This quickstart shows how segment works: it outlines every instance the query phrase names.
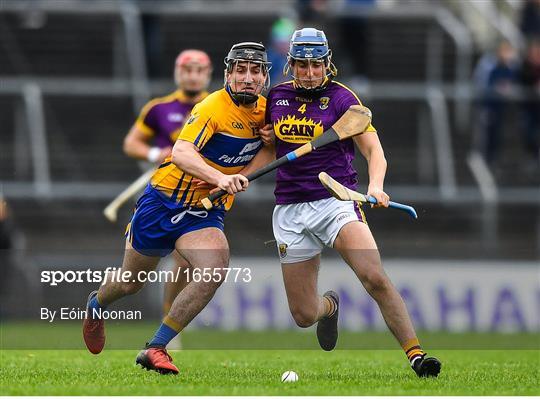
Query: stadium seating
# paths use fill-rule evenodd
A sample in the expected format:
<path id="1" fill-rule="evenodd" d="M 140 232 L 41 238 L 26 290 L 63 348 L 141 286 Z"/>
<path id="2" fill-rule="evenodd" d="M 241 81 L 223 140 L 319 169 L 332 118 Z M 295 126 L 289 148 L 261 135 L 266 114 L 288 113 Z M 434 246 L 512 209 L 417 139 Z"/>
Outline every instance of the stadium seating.
<path id="1" fill-rule="evenodd" d="M 0 11 L 0 77 L 127 78 L 128 70 L 124 52 L 115 50 L 124 45 L 120 17 L 115 14 L 84 15 L 48 13 L 34 18 L 13 12 Z M 128 184 L 139 174 L 137 164 L 122 154 L 122 139 L 135 118 L 130 96 L 70 96 L 66 94 L 44 95 L 48 147 L 53 182 L 108 183 L 115 182 Z M 192 47 L 206 49 L 214 62 L 213 89 L 221 85 L 223 56 L 232 43 L 245 40 L 267 41 L 269 29 L 277 14 L 256 13 L 247 18 L 244 14 L 221 19 L 203 14 L 153 15 L 161 37 L 157 50 L 163 67 L 151 73 L 152 82 L 170 81 L 173 60 L 181 48 Z M 61 248 L 67 234 L 74 239 L 74 247 L 115 248 L 121 244 L 122 227 L 108 225 L 100 213 L 107 200 L 85 199 L 83 193 L 79 200 L 58 200 L 43 202 L 38 198 L 12 200 L 16 219 L 33 248 Z M 388 248 L 389 254 L 416 257 L 442 256 L 442 252 L 474 257 L 476 246 L 471 240 L 477 230 L 471 230 L 471 235 L 458 237 L 456 223 L 479 225 L 479 215 L 472 209 L 462 209 L 458 205 L 434 204 L 429 198 L 416 204 L 424 221 L 420 231 L 390 212 L 372 212 L 382 249 Z M 426 41 L 434 26 L 431 20 L 367 20 L 367 75 L 372 81 L 413 82 L 422 83 L 426 77 Z M 368 95 L 366 101 L 374 111 L 376 124 L 389 161 L 388 186 L 436 187 L 437 177 L 435 170 L 422 179 L 418 166 L 418 148 L 419 112 L 426 104 L 417 100 L 405 102 L 381 99 L 370 100 Z M 240 253 L 259 254 L 264 242 L 272 238 L 269 222 L 272 197 L 258 203 L 242 200 L 242 210 L 233 210 L 229 229 L 234 246 Z M 14 94 L 0 94 L 0 122 L 4 129 L 0 137 L 0 180 L 8 182 L 28 182 L 32 180 L 32 170 L 16 159 L 15 142 L 17 111 L 21 98 Z M 473 111 L 469 131 L 459 132 L 451 126 L 458 186 L 475 186 L 466 161 L 470 150 L 476 115 Z M 519 138 L 515 135 L 508 140 L 498 181 L 501 186 L 538 186 L 538 180 L 513 173 L 521 154 Z M 512 249 L 513 244 L 525 242 L 534 250 L 534 233 L 528 237 L 501 230 L 500 245 L 494 253 L 520 257 L 524 252 L 522 245 Z M 335 47 L 336 63 L 353 73 L 339 77 L 345 82 L 355 77 L 335 21 L 330 18 L 326 22 Z M 442 81 L 451 84 L 454 78 L 455 48 L 450 39 L 443 35 Z M 441 226 L 448 230 L 446 238 L 455 245 L 439 245 Z M 256 238 L 261 245 L 257 247 L 243 241 L 240 232 Z M 364 161 L 360 158 L 356 162 L 362 181 L 366 181 Z M 264 228 L 250 222 L 252 217 L 265 215 Z M 461 216 L 457 221 L 448 218 L 448 212 Z M 127 221 L 129 210 L 125 209 L 122 221 Z M 452 116 L 454 103 L 447 101 Z M 272 176 L 260 180 L 270 183 Z M 152 95 L 166 94 L 154 91 Z"/>
<path id="2" fill-rule="evenodd" d="M 0 59 L 5 60 L 0 63 L 0 76 L 27 76 L 42 77 L 51 76 L 74 77 L 84 76 L 103 77 L 112 77 L 114 72 L 113 48 L 120 32 L 119 25 L 119 17 L 114 15 L 61 14 L 53 13 L 18 13 L 1 11 L 0 16 L 1 34 Z"/>

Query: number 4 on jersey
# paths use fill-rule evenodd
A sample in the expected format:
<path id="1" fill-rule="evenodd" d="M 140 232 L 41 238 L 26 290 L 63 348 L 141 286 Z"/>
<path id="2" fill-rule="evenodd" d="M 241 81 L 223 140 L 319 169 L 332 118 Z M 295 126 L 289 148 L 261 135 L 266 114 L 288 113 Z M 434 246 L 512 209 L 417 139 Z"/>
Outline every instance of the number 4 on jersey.
<path id="1" fill-rule="evenodd" d="M 301 105 L 298 109 L 299 112 L 303 114 L 306 112 L 306 107 L 307 103 L 306 105 L 305 103 Z"/>

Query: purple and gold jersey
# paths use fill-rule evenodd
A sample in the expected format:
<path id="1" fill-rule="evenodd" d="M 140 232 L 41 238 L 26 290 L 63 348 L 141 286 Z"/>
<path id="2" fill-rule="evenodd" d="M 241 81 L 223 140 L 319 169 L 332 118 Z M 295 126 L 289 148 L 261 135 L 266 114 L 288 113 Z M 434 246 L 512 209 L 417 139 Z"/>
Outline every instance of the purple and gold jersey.
<path id="1" fill-rule="evenodd" d="M 205 98 L 209 93 L 203 92 L 193 100 L 186 96 L 178 90 L 164 97 L 154 99 L 145 105 L 136 121 L 136 127 L 149 138 L 153 139 L 155 147 L 163 148 L 173 146 L 179 134 L 181 129 L 188 117 L 195 104 Z"/>
<path id="2" fill-rule="evenodd" d="M 276 158 L 280 157 L 315 139 L 332 126 L 348 109 L 351 105 L 362 104 L 357 96 L 343 84 L 333 81 L 322 91 L 315 94 L 305 95 L 295 89 L 295 83 L 291 81 L 276 86 L 270 90 L 267 100 L 266 122 L 273 125 L 276 138 Z M 277 205 L 315 201 L 331 197 L 329 193 L 321 184 L 318 178 L 319 172 L 324 171 L 348 188 L 356 190 L 357 175 L 352 165 L 355 153 L 353 139 L 347 139 L 327 145 L 282 166 L 277 171 L 275 195 Z M 377 132 L 371 124 L 365 132 Z"/>
<path id="3" fill-rule="evenodd" d="M 222 89 L 213 93 L 194 107 L 191 115 L 182 129 L 178 139 L 191 142 L 199 149 L 199 153 L 206 163 L 225 174 L 236 174 L 248 164 L 262 147 L 262 142 L 259 136 L 259 130 L 264 124 L 266 99 L 260 95 L 255 107 L 251 109 L 241 106 L 235 102 L 226 89 Z M 209 190 L 198 188 L 193 181 L 194 177 L 185 172 L 172 163 L 170 156 L 161 164 L 152 177 L 150 184 L 153 190 L 157 191 L 165 205 L 170 208 L 187 207 L 202 207 L 200 200 L 208 196 Z M 225 195 L 214 202 L 214 206 L 228 210 L 231 206 L 235 196 Z"/>

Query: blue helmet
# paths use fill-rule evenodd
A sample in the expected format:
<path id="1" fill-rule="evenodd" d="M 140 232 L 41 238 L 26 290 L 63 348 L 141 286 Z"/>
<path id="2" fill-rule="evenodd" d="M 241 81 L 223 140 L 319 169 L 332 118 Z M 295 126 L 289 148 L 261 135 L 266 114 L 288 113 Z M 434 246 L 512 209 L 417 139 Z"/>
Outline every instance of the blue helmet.
<path id="1" fill-rule="evenodd" d="M 291 38 L 288 56 L 291 58 L 296 60 L 301 59 L 323 59 L 328 57 L 331 55 L 331 51 L 328 46 L 328 42 L 325 34 L 323 31 L 312 28 L 303 28 L 294 32 Z"/>
<path id="2" fill-rule="evenodd" d="M 288 62 L 283 71 L 286 76 L 292 68 L 292 76 L 297 84 L 298 88 L 310 92 L 316 92 L 324 89 L 331 79 L 337 75 L 337 69 L 331 60 L 332 52 L 329 47 L 327 39 L 325 34 L 322 30 L 318 30 L 314 28 L 303 28 L 294 32 L 291 38 L 288 56 Z M 305 61 L 316 60 L 320 60 L 324 62 L 325 76 L 320 84 L 316 83 L 316 86 L 310 83 L 310 79 L 301 79 L 294 74 L 294 61 Z"/>

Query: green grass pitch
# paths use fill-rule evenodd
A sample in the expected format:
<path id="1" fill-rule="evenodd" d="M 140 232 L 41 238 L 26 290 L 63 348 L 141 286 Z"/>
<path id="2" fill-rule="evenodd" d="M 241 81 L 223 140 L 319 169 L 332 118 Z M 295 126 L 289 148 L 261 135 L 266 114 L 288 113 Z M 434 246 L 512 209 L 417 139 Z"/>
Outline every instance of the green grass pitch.
<path id="1" fill-rule="evenodd" d="M 181 372 L 178 376 L 164 376 L 144 370 L 134 364 L 137 348 L 154 326 L 150 325 L 137 327 L 110 329 L 110 339 L 103 353 L 95 357 L 81 348 L 80 325 L 56 326 L 55 342 L 64 342 L 67 349 L 37 349 L 36 340 L 44 338 L 41 343 L 54 341 L 52 333 L 45 328 L 29 328 L 29 324 L 6 324 L 1 327 L 2 349 L 0 353 L 0 393 L 5 395 L 540 395 L 540 355 L 538 335 L 528 334 L 511 336 L 511 342 L 521 342 L 519 349 L 508 345 L 508 335 L 503 341 L 500 336 L 484 334 L 475 338 L 479 341 L 493 340 L 481 350 L 477 344 L 464 349 L 455 342 L 474 342 L 475 336 L 463 334 L 456 335 L 438 334 L 425 335 L 424 343 L 429 344 L 429 352 L 442 360 L 443 368 L 438 379 L 419 379 L 411 370 L 402 351 L 396 348 L 389 333 L 343 333 L 338 345 L 341 349 L 328 353 L 316 348 L 316 341 L 313 332 L 244 332 L 188 331 L 184 336 L 184 345 L 190 349 L 171 353 Z M 280 376 L 286 370 L 296 370 L 300 379 L 295 383 L 281 383 Z M 375 349 L 350 349 L 353 341 L 370 342 Z M 222 349 L 232 347 L 235 343 L 258 349 Z M 126 349 L 119 349 L 120 341 L 127 342 L 133 337 Z M 303 349 L 286 349 L 285 342 L 292 342 L 294 347 Z"/>
<path id="2" fill-rule="evenodd" d="M 377 350 L 373 351 L 358 350 L 336 351 L 332 353 L 307 350 L 192 350 L 172 353 L 181 372 L 178 376 L 164 376 L 138 368 L 133 364 L 136 352 L 127 350 L 112 350 L 95 357 L 81 350 L 14 350 L 2 352 L 2 394 L 13 395 L 306 395 L 533 395 L 539 394 L 538 376 L 539 356 L 538 351 L 441 351 L 436 354 L 443 360 L 443 371 L 438 379 L 419 380 L 407 366 L 400 351 Z M 281 372 L 294 369 L 300 376 L 298 383 L 280 383 Z"/>

